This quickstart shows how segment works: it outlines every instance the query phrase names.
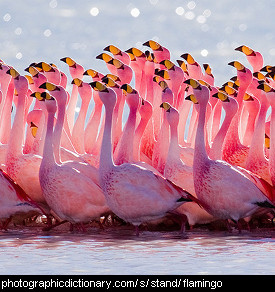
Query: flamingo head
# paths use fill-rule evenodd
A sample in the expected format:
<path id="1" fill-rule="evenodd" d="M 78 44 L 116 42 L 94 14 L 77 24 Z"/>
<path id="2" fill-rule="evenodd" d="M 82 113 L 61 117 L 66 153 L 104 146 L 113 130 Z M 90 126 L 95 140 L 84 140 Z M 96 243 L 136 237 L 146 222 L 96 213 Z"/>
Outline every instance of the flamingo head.
<path id="1" fill-rule="evenodd" d="M 99 92 L 99 96 L 102 102 L 105 106 L 106 107 L 110 107 L 113 109 L 116 103 L 116 94 L 114 90 L 103 83 L 99 81 L 96 81 L 89 83 L 90 85 L 94 90 Z"/>

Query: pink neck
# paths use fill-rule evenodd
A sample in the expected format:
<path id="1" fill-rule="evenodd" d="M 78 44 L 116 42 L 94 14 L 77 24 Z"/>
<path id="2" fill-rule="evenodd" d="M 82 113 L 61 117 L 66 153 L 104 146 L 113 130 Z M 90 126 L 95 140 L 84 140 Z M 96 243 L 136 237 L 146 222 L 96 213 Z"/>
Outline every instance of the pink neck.
<path id="1" fill-rule="evenodd" d="M 209 159 L 206 152 L 205 145 L 205 133 L 204 126 L 205 128 L 206 108 L 207 104 L 200 104 L 197 129 L 195 142 L 194 155 L 194 161 L 193 165 L 194 173 L 196 172 L 200 172 L 201 170 Z"/>
<path id="2" fill-rule="evenodd" d="M 112 144 L 111 140 L 112 134 L 112 126 L 113 112 L 113 108 L 109 108 L 105 106 L 105 120 L 104 129 L 101 147 L 100 158 L 99 172 L 101 185 L 104 185 L 105 179 L 105 175 L 107 175 L 110 170 L 114 165 L 112 153 Z"/>
<path id="3" fill-rule="evenodd" d="M 9 143 L 8 152 L 7 156 L 11 155 L 13 156 L 17 156 L 21 154 L 22 154 L 22 147 L 24 136 L 24 125 L 25 105 L 26 95 L 23 93 L 18 92 L 18 97 L 17 108 L 16 113 L 14 119 L 13 124 L 10 135 Z"/>
<path id="4" fill-rule="evenodd" d="M 53 112 L 48 112 L 47 129 L 44 146 L 43 154 L 43 158 L 41 164 L 40 171 L 55 164 L 55 158 L 53 150 L 53 133 L 54 121 L 54 117 L 55 113 Z"/>

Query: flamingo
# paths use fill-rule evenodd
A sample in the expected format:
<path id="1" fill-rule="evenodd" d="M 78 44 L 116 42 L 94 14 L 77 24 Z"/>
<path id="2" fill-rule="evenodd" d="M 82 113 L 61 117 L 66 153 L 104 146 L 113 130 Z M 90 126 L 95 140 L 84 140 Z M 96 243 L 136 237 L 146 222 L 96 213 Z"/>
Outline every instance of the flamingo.
<path id="1" fill-rule="evenodd" d="M 92 181 L 88 176 L 78 170 L 68 163 L 60 164 L 56 164 L 53 148 L 53 134 L 54 116 L 57 108 L 56 101 L 53 97 L 45 99 L 46 108 L 48 112 L 47 129 L 46 137 L 41 165 L 39 173 L 39 178 L 45 199 L 54 212 L 60 219 L 74 223 L 85 223 L 93 219 L 99 218 L 102 215 L 109 210 L 102 192 L 99 186 Z"/>
<path id="2" fill-rule="evenodd" d="M 238 47 L 235 50 L 239 51 L 245 54 L 248 61 L 252 67 L 254 72 L 260 71 L 263 66 L 264 61 L 263 58 L 263 57 L 260 52 L 255 51 L 247 46 L 243 45 Z"/>
<path id="3" fill-rule="evenodd" d="M 164 170 L 164 176 L 173 182 L 177 185 L 185 189 L 189 192 L 194 196 L 196 196 L 194 186 L 193 173 L 193 169 L 191 166 L 187 166 L 180 158 L 180 148 L 178 142 L 178 131 L 177 131 L 179 120 L 179 112 L 168 103 L 163 103 L 162 106 L 165 109 L 167 118 L 170 128 L 170 144 L 166 162 Z M 207 212 L 195 202 L 188 202 L 178 207 L 176 211 L 187 216 L 188 222 L 191 228 L 196 224 L 205 224 L 211 222 L 215 220 L 215 218 Z"/>
<path id="4" fill-rule="evenodd" d="M 222 146 L 228 129 L 233 118 L 237 112 L 238 108 L 238 104 L 236 100 L 235 99 L 230 97 L 224 93 L 222 92 L 218 92 L 214 94 L 211 96 L 216 97 L 222 101 L 222 106 L 225 111 L 225 117 L 221 126 L 213 141 L 208 154 L 211 159 L 216 160 L 221 160 L 222 158 Z"/>
<path id="5" fill-rule="evenodd" d="M 174 64 L 172 61 L 168 60 L 164 60 L 159 63 L 163 65 L 167 68 L 169 76 L 171 80 L 171 89 L 173 92 L 175 99 L 174 103 L 177 109 L 179 105 L 179 96 L 181 88 L 182 83 L 185 79 L 184 73 L 182 69 Z"/>
<path id="6" fill-rule="evenodd" d="M 170 58 L 170 51 L 166 48 L 157 42 L 153 40 L 146 41 L 148 42 L 143 43 L 143 45 L 149 47 L 153 50 L 156 61 L 156 63 L 160 63 L 163 60 L 169 60 Z"/>
<path id="7" fill-rule="evenodd" d="M 238 111 L 236 115 L 234 116 L 226 135 L 222 150 L 223 154 L 222 158 L 226 161 L 233 165 L 237 165 L 243 167 L 245 166 L 245 161 L 248 155 L 249 147 L 245 146 L 246 145 L 241 144 L 239 134 L 239 125 L 240 125 L 243 100 L 246 90 L 250 84 L 252 80 L 252 74 L 250 70 L 237 61 L 233 61 L 228 64 L 234 66 L 237 70 L 237 74 L 240 85 L 236 99 L 239 105 Z"/>
<path id="8" fill-rule="evenodd" d="M 78 86 L 74 85 L 73 86 L 73 87 L 71 95 L 68 104 L 67 108 L 68 124 L 70 131 L 70 133 L 72 133 L 73 127 L 75 120 L 75 110 L 77 102 L 78 92 Z M 73 79 L 77 78 L 82 79 L 84 71 L 84 68 L 70 57 L 65 57 L 60 59 L 62 61 L 66 63 L 69 67 L 70 74 Z M 52 82 L 55 84 L 59 85 L 60 84 L 54 81 L 49 80 L 47 81 Z"/>
<path id="9" fill-rule="evenodd" d="M 162 116 L 163 116 L 163 120 L 161 128 L 158 136 L 157 141 L 154 147 L 152 159 L 152 166 L 158 170 L 159 172 L 163 174 L 167 155 L 169 147 L 169 125 L 166 118 L 165 111 L 163 111 Z M 160 86 L 164 86 L 162 92 L 162 103 L 164 102 L 168 102 L 169 104 L 173 104 L 174 100 L 174 95 L 172 91 L 167 85 L 166 83 L 161 83 Z"/>
<path id="10" fill-rule="evenodd" d="M 6 166 L 7 174 L 22 187 L 22 188 L 35 202 L 45 203 L 45 199 L 42 193 L 39 181 L 39 170 L 42 159 L 42 157 L 38 155 L 32 154 L 23 154 L 22 149 L 24 134 L 24 117 L 26 96 L 28 88 L 28 82 L 26 78 L 22 76 L 14 69 L 10 69 L 6 72 L 13 77 L 13 81 L 16 89 L 18 93 L 18 99 L 16 113 L 14 119 L 8 144 L 8 148 L 6 158 Z"/>
<path id="11" fill-rule="evenodd" d="M 117 75 L 117 68 L 113 65 L 112 61 L 114 58 L 108 54 L 106 53 L 102 53 L 97 56 L 96 55 L 96 59 L 103 60 L 105 63 L 107 67 L 107 68 L 112 74 Z M 120 61 L 117 59 L 116 59 L 116 60 Z"/>
<path id="12" fill-rule="evenodd" d="M 42 156 L 43 152 L 43 148 L 44 142 L 43 136 L 45 120 L 45 116 L 43 110 L 41 109 L 34 109 L 28 113 L 27 120 L 28 127 L 30 132 L 33 139 L 29 142 L 28 148 L 30 148 L 29 154 L 30 153 L 37 154 L 41 156 Z M 27 138 L 25 141 L 25 147 L 27 142 Z"/>
<path id="13" fill-rule="evenodd" d="M 198 80 L 202 79 L 203 74 L 200 66 L 189 53 L 186 53 L 181 55 L 181 57 L 187 61 L 187 68 L 189 76 L 189 78 L 193 78 Z"/>
<path id="14" fill-rule="evenodd" d="M 134 60 L 131 60 L 130 65 L 135 74 L 135 87 L 136 89 L 139 93 L 141 98 L 145 98 L 146 92 L 146 78 L 145 71 L 146 55 L 140 50 L 136 48 L 133 47 L 127 50 L 126 49 L 126 53 L 131 54 L 135 57 Z M 135 66 L 131 65 L 135 62 L 137 66 Z"/>
<path id="15" fill-rule="evenodd" d="M 100 184 L 103 190 L 107 203 L 112 211 L 118 216 L 127 222 L 132 223 L 135 227 L 138 236 L 138 227 L 141 223 L 156 219 L 162 218 L 166 214 L 185 202 L 195 199 L 191 194 L 175 185 L 163 177 L 153 173 L 153 172 L 131 163 L 125 163 L 121 165 L 115 165 L 113 161 L 111 137 L 112 121 L 113 110 L 116 102 L 116 94 L 112 89 L 99 82 L 94 82 L 90 85 L 95 89 L 99 91 L 99 95 L 105 107 L 105 119 L 104 132 L 100 156 L 100 163 L 99 170 Z"/>
<path id="16" fill-rule="evenodd" d="M 271 87 L 266 83 L 261 83 L 257 88 L 262 90 L 262 91 L 266 93 L 266 97 L 268 100 L 270 104 L 271 108 L 271 112 L 270 129 L 270 142 L 269 161 L 269 170 L 272 183 L 273 187 L 275 186 L 275 158 L 274 154 L 275 146 L 275 105 L 274 101 L 275 97 L 275 89 Z"/>
<path id="17" fill-rule="evenodd" d="M 152 104 L 148 101 L 142 99 L 140 104 L 139 113 L 141 117 L 140 121 L 135 131 L 134 136 L 133 153 L 133 157 L 134 161 L 143 161 L 149 164 L 151 163 L 149 162 L 147 157 L 141 150 L 141 140 L 145 130 L 148 124 L 151 119 L 153 110 Z"/>
<path id="18" fill-rule="evenodd" d="M 238 223 L 241 218 L 245 218 L 262 210 L 275 208 L 273 204 L 265 194 L 251 181 L 235 167 L 224 161 L 218 160 L 211 160 L 207 155 L 205 145 L 204 130 L 206 113 L 206 109 L 209 97 L 209 89 L 205 86 L 199 84 L 194 78 L 184 81 L 188 84 L 192 86 L 199 106 L 199 117 L 196 135 L 194 159 L 193 169 L 194 177 L 195 190 L 198 198 L 202 203 L 205 209 L 216 218 L 225 219 L 230 219 Z"/>
<path id="19" fill-rule="evenodd" d="M 54 150 L 57 163 L 61 162 L 60 158 L 64 161 L 71 160 L 83 161 L 77 154 L 64 128 L 64 122 L 66 121 L 66 117 L 65 108 L 67 100 L 67 95 L 65 89 L 61 86 L 60 86 L 62 94 L 57 96 L 58 108 L 58 113 L 56 125 L 54 131 L 55 138 L 54 141 Z M 40 89 L 56 90 L 56 85 L 46 82 L 40 85 Z M 46 107 L 45 109 L 44 104 L 39 105 L 44 109 L 46 116 L 47 114 Z M 36 92 L 31 95 L 37 97 Z M 42 92 L 42 99 L 44 98 Z"/>
<path id="20" fill-rule="evenodd" d="M 80 111 L 78 116 L 75 122 L 72 132 L 72 142 L 76 151 L 80 154 L 84 154 L 85 152 L 85 148 L 84 139 L 85 133 L 84 129 L 85 125 L 85 120 L 88 109 L 89 103 L 92 96 L 92 91 L 91 87 L 88 83 L 84 82 L 78 78 L 74 78 L 76 79 L 73 79 L 72 84 L 74 84 L 78 87 L 78 91 L 80 96 L 82 100 Z"/>
<path id="21" fill-rule="evenodd" d="M 136 114 L 138 109 L 140 105 L 140 97 L 137 91 L 127 84 L 125 84 L 120 87 L 127 93 L 126 101 L 129 107 L 129 115 L 122 134 L 115 150 L 114 155 L 114 161 L 117 166 L 126 162 L 133 162 L 133 147 L 134 133 L 136 122 Z"/>
<path id="22" fill-rule="evenodd" d="M 269 183 L 272 183 L 269 170 L 269 165 L 268 160 L 265 155 L 265 123 L 266 115 L 269 105 L 269 103 L 266 96 L 266 92 L 257 88 L 254 88 L 254 91 L 257 95 L 260 101 L 260 110 L 256 122 L 249 151 L 245 167 L 247 169 L 258 175 Z M 255 79 L 255 86 L 258 86 L 257 82 Z"/>
<path id="23" fill-rule="evenodd" d="M 129 55 L 125 52 L 124 52 L 117 47 L 113 45 L 110 45 L 106 47 L 105 46 L 104 51 L 107 51 L 113 54 L 115 58 L 123 62 L 124 64 L 129 65 L 130 63 L 130 59 Z"/>
<path id="24" fill-rule="evenodd" d="M 5 220 L 0 229 L 6 229 L 9 223 L 13 217 L 24 215 L 24 216 L 37 215 L 45 214 L 44 210 L 24 192 L 24 190 L 16 183 L 0 168 L 0 178 L 1 192 L 0 203 L 1 201 L 0 207 L 0 218 Z"/>

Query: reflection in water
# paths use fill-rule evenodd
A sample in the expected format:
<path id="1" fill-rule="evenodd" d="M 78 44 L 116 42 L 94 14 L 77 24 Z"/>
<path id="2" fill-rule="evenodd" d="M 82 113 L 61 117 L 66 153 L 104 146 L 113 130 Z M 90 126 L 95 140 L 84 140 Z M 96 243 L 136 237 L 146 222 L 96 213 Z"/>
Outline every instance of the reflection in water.
<path id="1" fill-rule="evenodd" d="M 202 231 L 188 232 L 187 236 L 182 236 L 175 232 L 153 232 L 145 231 L 137 238 L 131 230 L 101 230 L 95 229 L 86 234 L 72 233 L 58 233 L 53 231 L 47 234 L 31 229 L 26 228 L 22 230 L 10 231 L 2 234 L 0 238 L 1 257 L 0 274 L 139 274 L 274 274 L 275 244 L 275 239 L 270 237 L 266 234 L 247 233 L 235 235 L 221 232 L 208 232 Z"/>

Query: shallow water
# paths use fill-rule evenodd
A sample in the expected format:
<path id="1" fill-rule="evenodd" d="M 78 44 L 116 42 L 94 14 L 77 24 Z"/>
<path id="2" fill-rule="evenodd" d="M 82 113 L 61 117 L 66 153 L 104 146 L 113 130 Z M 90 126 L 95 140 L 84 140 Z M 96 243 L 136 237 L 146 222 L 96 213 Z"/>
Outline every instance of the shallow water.
<path id="1" fill-rule="evenodd" d="M 240 234 L 233 232 L 232 234 L 222 231 L 217 232 L 201 230 L 188 231 L 183 237 L 178 231 L 164 232 L 158 232 L 142 231 L 139 237 L 135 236 L 133 229 L 110 229 L 100 230 L 96 228 L 89 230 L 87 234 L 55 231 L 43 232 L 38 227 L 27 227 L 23 229 L 17 229 L 2 233 L 0 237 L 0 274 L 44 274 L 48 275 L 73 274 L 92 274 L 96 275 L 125 274 L 193 274 L 197 275 L 218 274 L 275 274 L 275 235 L 274 230 L 244 232 Z"/>

